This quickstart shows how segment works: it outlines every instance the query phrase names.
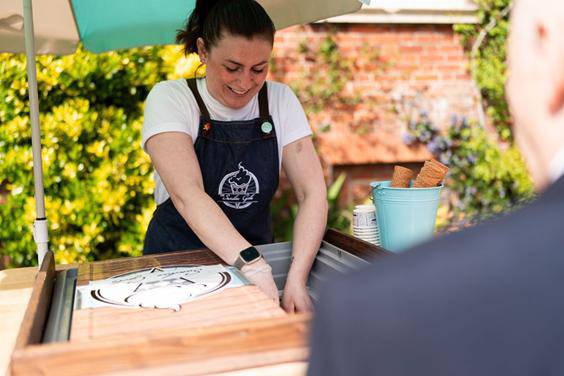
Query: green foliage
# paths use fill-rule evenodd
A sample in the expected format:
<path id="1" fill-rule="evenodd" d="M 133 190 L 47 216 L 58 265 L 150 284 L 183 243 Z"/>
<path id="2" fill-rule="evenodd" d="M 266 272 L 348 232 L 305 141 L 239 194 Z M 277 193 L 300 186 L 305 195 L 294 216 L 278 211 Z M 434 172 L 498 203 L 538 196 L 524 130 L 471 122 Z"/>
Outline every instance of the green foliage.
<path id="1" fill-rule="evenodd" d="M 329 208 L 328 213 L 328 221 L 327 228 L 337 229 L 343 232 L 349 232 L 351 224 L 350 216 L 349 214 L 350 210 L 339 208 L 338 204 L 341 192 L 346 179 L 346 174 L 342 173 L 338 177 L 329 187 L 327 192 Z"/>
<path id="2" fill-rule="evenodd" d="M 299 53 L 304 57 L 304 63 L 301 68 L 300 77 L 291 85 L 293 90 L 298 96 L 307 113 L 316 113 L 328 107 L 339 105 L 355 104 L 359 102 L 359 98 L 351 97 L 344 94 L 344 89 L 346 84 L 352 77 L 352 61 L 344 59 L 332 34 L 328 34 L 318 45 L 313 45 L 307 40 L 302 41 L 299 47 Z"/>
<path id="3" fill-rule="evenodd" d="M 276 241 L 290 241 L 293 237 L 293 225 L 298 213 L 298 206 L 294 199 L 291 189 L 286 189 L 281 192 L 280 196 L 274 200 L 271 207 L 274 223 L 274 230 L 276 237 Z M 346 174 L 342 174 L 328 187 L 327 194 L 327 198 L 329 207 L 328 214 L 328 220 L 327 227 L 343 231 L 348 233 L 350 229 L 350 220 L 346 210 L 339 207 L 338 203 L 342 188 L 346 178 Z"/>
<path id="4" fill-rule="evenodd" d="M 91 260 L 119 256 L 140 254 L 144 231 L 154 205 L 151 195 L 153 183 L 150 178 L 150 161 L 140 147 L 140 133 L 143 102 L 153 84 L 165 78 L 160 48 L 146 48 L 96 55 L 80 50 L 72 55 L 63 57 L 39 56 L 37 67 L 41 117 L 43 163 L 46 207 L 49 223 L 50 244 L 59 263 Z M 8 193 L 4 204 L 0 205 L 0 249 L 11 258 L 14 265 L 31 265 L 36 263 L 35 246 L 29 226 L 35 218 L 35 213 L 29 109 L 27 102 L 27 81 L 24 56 L 0 54 L 1 99 L 0 105 L 0 183 Z"/>
<path id="5" fill-rule="evenodd" d="M 447 221 L 451 223 L 474 221 L 479 221 L 489 216 L 509 210 L 532 198 L 533 192 L 533 187 L 524 163 L 519 152 L 514 145 L 503 150 L 487 135 L 484 129 L 476 125 L 470 125 L 465 118 L 453 117 L 452 122 L 446 134 L 442 134 L 435 128 L 426 115 L 422 114 L 418 120 L 413 122 L 409 126 L 409 135 L 404 139 L 408 144 L 417 141 L 426 144 L 428 149 L 443 163 L 447 164 L 450 168 L 448 180 L 446 184 L 452 194 L 448 204 L 451 217 Z"/>
<path id="6" fill-rule="evenodd" d="M 505 84 L 507 76 L 505 61 L 506 57 L 506 41 L 508 33 L 509 16 L 503 13 L 510 4 L 512 0 L 477 0 L 479 8 L 478 15 L 479 23 L 475 25 L 456 25 L 454 28 L 461 36 L 469 51 L 483 29 L 488 31 L 475 57 L 476 71 L 476 81 L 487 104 L 487 114 L 497 129 L 502 139 L 507 140 L 511 138 L 511 133 L 509 128 L 510 118 L 508 107 L 505 98 Z M 490 30 L 489 25 L 495 25 Z"/>

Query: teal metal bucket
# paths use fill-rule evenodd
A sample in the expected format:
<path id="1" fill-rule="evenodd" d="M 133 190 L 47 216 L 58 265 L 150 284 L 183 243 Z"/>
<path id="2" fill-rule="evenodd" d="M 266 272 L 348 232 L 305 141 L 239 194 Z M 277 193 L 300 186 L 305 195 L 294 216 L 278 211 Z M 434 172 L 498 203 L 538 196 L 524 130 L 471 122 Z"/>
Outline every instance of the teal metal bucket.
<path id="1" fill-rule="evenodd" d="M 400 252 L 423 241 L 430 239 L 433 235 L 441 190 L 443 186 L 428 188 L 396 188 L 390 187 L 391 181 L 371 182 L 372 196 L 376 209 L 376 214 L 380 235 L 380 240 L 383 248 L 393 252 Z"/>

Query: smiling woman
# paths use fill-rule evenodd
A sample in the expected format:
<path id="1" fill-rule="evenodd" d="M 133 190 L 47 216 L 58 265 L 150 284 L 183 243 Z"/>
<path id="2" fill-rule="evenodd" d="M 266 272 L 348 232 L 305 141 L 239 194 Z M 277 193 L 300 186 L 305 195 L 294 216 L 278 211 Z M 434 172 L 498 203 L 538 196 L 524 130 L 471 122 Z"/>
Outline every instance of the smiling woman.
<path id="1" fill-rule="evenodd" d="M 143 131 L 143 146 L 150 156 L 155 170 L 157 208 L 147 230 L 144 254 L 208 247 L 226 262 L 237 267 L 269 296 L 278 301 L 278 292 L 273 279 L 270 267 L 253 246 L 273 242 L 270 204 L 278 185 L 280 169 L 284 169 L 299 199 L 299 212 L 294 225 L 293 262 L 284 288 L 283 307 L 289 311 L 311 311 L 311 303 L 306 287 L 309 271 L 320 244 L 327 218 L 326 190 L 321 167 L 311 141 L 311 131 L 304 112 L 294 93 L 284 84 L 266 81 L 275 32 L 272 20 L 258 2 L 251 0 L 198 1 L 185 29 L 177 33 L 178 41 L 184 44 L 186 53 L 197 52 L 202 64 L 206 64 L 206 78 L 164 81 L 156 85 L 147 98 Z"/>

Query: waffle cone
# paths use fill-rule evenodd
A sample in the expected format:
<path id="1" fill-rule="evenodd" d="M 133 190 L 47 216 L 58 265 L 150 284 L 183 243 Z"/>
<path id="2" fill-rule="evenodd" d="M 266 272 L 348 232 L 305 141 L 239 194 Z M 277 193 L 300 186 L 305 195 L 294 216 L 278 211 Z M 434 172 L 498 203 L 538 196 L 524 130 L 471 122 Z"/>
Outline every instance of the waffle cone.
<path id="1" fill-rule="evenodd" d="M 423 176 L 422 177 L 420 173 L 416 179 L 413 186 L 415 188 L 426 188 L 435 187 L 439 185 L 442 179 L 436 178 L 432 178 Z"/>
<path id="2" fill-rule="evenodd" d="M 432 178 L 443 178 L 444 174 L 443 170 L 439 167 L 426 161 L 419 174 L 419 175 Z"/>
<path id="3" fill-rule="evenodd" d="M 437 161 L 433 159 L 432 160 L 426 161 L 419 174 L 418 174 L 414 183 L 414 187 L 419 188 L 434 187 L 440 184 L 445 177 L 448 171 L 448 167 Z"/>
<path id="4" fill-rule="evenodd" d="M 428 161 L 425 162 L 436 167 L 440 169 L 444 174 L 445 175 L 448 173 L 449 169 L 447 166 L 441 163 L 434 159 L 432 159 Z"/>
<path id="5" fill-rule="evenodd" d="M 414 175 L 413 171 L 407 168 L 400 166 L 394 166 L 394 171 L 392 180 L 391 187 L 402 188 L 408 188 L 410 181 Z"/>

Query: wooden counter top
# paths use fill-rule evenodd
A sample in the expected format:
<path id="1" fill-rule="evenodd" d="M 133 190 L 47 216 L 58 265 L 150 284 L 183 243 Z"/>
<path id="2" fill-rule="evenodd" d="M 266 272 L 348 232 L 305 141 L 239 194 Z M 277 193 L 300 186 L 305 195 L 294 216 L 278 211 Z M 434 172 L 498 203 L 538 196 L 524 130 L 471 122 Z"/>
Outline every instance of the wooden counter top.
<path id="1" fill-rule="evenodd" d="M 4 375 L 7 371 L 10 360 L 10 356 L 14 347 L 20 326 L 28 303 L 32 292 L 33 283 L 38 269 L 34 267 L 11 269 L 0 271 L 0 331 L 2 339 L 0 342 L 0 375 Z"/>
<path id="2" fill-rule="evenodd" d="M 218 374 L 252 369 L 259 375 L 272 373 L 301 375 L 305 373 L 308 350 L 307 343 L 310 315 L 288 315 L 255 286 L 243 286 L 226 289 L 184 304 L 180 310 L 107 307 L 74 310 L 73 315 L 70 342 L 39 344 L 33 340 L 25 344 L 25 338 L 19 337 L 18 342 L 24 346 L 16 346 L 12 358 L 11 370 L 14 375 L 84 374 L 93 373 L 98 374 L 183 374 L 187 375 Z M 221 263 L 220 259 L 207 249 L 190 252 L 179 252 L 159 255 L 110 260 L 80 265 L 76 284 L 83 285 L 90 281 L 102 279 L 129 271 L 153 267 L 179 265 L 211 265 Z M 44 265 L 41 270 L 47 271 L 51 268 Z M 33 304 L 27 310 L 34 311 Z"/>

